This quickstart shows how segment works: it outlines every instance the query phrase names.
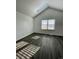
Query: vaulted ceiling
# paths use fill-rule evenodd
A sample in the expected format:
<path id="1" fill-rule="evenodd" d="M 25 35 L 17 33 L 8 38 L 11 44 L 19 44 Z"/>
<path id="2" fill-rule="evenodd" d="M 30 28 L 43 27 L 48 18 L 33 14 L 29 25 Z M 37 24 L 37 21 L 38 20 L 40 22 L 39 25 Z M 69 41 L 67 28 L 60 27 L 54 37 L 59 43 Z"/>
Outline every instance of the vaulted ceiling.
<path id="1" fill-rule="evenodd" d="M 49 7 L 60 10 L 63 10 L 63 0 L 16 0 L 16 11 L 23 13 L 23 14 L 28 15 L 32 17 L 36 16 L 37 15 L 45 9 Z"/>

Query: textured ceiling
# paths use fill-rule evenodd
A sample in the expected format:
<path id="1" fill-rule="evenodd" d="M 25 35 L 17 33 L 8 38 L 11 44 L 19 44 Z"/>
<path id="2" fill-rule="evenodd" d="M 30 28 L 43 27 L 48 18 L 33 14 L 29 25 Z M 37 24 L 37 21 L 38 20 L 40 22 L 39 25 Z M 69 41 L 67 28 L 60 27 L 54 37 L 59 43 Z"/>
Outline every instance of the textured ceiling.
<path id="1" fill-rule="evenodd" d="M 33 17 L 37 15 L 38 14 L 40 13 L 36 11 L 39 10 L 41 12 L 43 10 L 40 10 L 49 6 L 52 8 L 55 8 L 59 10 L 63 10 L 63 0 L 16 0 L 16 11 L 20 12 L 26 15 Z"/>
<path id="2" fill-rule="evenodd" d="M 63 10 L 63 0 L 48 0 L 48 5 L 52 8 L 54 8 L 58 9 Z"/>

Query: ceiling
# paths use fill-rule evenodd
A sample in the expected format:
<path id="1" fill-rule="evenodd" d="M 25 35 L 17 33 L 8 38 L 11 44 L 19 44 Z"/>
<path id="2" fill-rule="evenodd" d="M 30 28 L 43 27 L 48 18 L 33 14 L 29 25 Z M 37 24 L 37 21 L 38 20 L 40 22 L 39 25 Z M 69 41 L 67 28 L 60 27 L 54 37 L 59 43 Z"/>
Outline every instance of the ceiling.
<path id="1" fill-rule="evenodd" d="M 49 6 L 49 7 L 54 8 L 59 10 L 63 10 L 63 0 L 16 0 L 16 11 L 20 12 L 26 15 L 33 17 L 35 16 L 45 9 Z"/>

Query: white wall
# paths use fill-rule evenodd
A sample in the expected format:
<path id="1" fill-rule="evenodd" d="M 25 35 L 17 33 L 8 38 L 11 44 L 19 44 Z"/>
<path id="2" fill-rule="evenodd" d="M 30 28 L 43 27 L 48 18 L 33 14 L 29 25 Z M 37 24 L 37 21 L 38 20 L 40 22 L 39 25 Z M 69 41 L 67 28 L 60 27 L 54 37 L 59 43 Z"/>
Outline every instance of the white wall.
<path id="1" fill-rule="evenodd" d="M 18 40 L 32 33 L 33 33 L 33 19 L 31 17 L 18 12 L 16 12 L 16 40 Z"/>

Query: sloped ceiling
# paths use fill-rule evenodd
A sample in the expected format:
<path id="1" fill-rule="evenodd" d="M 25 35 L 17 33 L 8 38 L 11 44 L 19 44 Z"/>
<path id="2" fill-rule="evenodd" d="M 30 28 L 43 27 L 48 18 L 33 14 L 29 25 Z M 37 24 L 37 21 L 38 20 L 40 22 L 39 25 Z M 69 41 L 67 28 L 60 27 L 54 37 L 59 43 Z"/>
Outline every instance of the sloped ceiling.
<path id="1" fill-rule="evenodd" d="M 45 8 L 49 6 L 49 7 L 54 8 L 61 10 L 63 10 L 63 0 L 16 0 L 16 11 L 20 12 L 29 16 L 33 17 L 37 15 L 38 14 L 40 13 L 36 11 L 39 10 L 41 13 L 42 10 L 41 9 L 45 7 Z"/>
<path id="2" fill-rule="evenodd" d="M 48 5 L 52 8 L 54 8 L 58 9 L 63 10 L 63 0 L 48 0 Z"/>

